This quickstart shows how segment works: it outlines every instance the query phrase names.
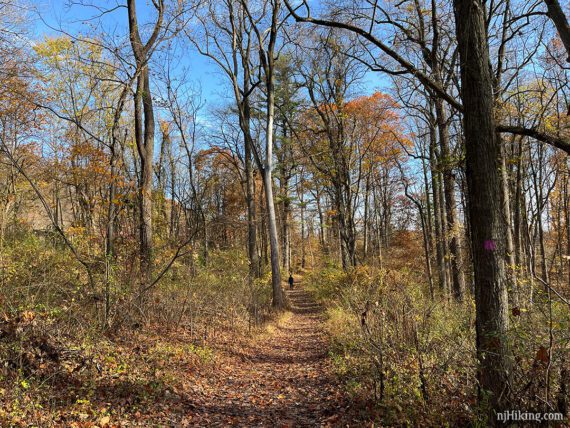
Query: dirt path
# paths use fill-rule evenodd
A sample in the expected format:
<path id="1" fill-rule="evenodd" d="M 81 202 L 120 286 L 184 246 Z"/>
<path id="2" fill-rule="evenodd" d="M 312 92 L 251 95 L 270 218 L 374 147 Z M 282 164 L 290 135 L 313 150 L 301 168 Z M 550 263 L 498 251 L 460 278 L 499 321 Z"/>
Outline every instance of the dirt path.
<path id="1" fill-rule="evenodd" d="M 304 427 L 335 426 L 339 424 L 344 405 L 343 395 L 328 364 L 326 339 L 322 329 L 322 310 L 304 289 L 286 291 L 292 306 L 290 312 L 266 335 L 255 341 L 242 344 L 229 354 L 227 360 L 215 374 L 198 380 L 191 406 L 189 425 L 202 426 L 239 426 Z"/>

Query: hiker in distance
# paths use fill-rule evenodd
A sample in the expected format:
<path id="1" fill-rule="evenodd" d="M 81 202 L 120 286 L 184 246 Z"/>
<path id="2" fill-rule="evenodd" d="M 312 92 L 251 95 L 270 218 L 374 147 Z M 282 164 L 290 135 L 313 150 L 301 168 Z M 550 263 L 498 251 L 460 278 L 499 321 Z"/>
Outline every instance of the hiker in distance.
<path id="1" fill-rule="evenodd" d="M 294 284 L 294 279 L 292 275 L 292 273 L 290 273 L 290 275 L 288 279 L 289 286 L 292 291 Z"/>

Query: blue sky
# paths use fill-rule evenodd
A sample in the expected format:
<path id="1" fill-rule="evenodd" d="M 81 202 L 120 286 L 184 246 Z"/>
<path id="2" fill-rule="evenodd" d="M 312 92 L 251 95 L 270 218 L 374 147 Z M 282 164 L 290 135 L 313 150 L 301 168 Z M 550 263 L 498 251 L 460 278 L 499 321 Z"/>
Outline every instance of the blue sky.
<path id="1" fill-rule="evenodd" d="M 97 9 L 80 5 L 69 5 L 70 0 L 42 0 L 34 2 L 39 17 L 35 20 L 34 36 L 41 40 L 45 35 L 54 36 L 58 35 L 57 28 L 63 28 L 66 32 L 73 33 L 87 32 L 97 21 L 104 27 L 95 29 L 97 33 L 103 31 L 115 33 L 125 37 L 128 33 L 126 8 L 119 8 L 99 19 L 90 19 L 99 14 Z M 180 57 L 180 66 L 188 69 L 193 82 L 201 87 L 203 100 L 207 101 L 207 106 L 215 106 L 231 101 L 231 93 L 227 89 L 227 83 L 216 65 L 209 59 L 190 49 L 190 53 Z M 387 79 L 379 73 L 368 72 L 362 83 L 364 93 L 370 93 L 379 88 L 385 88 L 387 84 Z M 149 0 L 137 0 L 137 10 L 139 17 L 139 26 L 153 20 L 153 8 Z M 125 4 L 125 0 L 84 0 L 103 8 L 110 8 L 119 4 Z"/>
<path id="2" fill-rule="evenodd" d="M 69 6 L 69 0 L 44 0 L 35 3 L 40 17 L 35 22 L 35 36 L 40 39 L 46 36 L 59 36 L 58 28 L 62 28 L 67 32 L 73 33 L 86 32 L 95 20 L 89 20 L 98 14 L 96 9 L 79 5 Z M 181 65 L 190 68 L 193 79 L 202 87 L 203 97 L 209 101 L 220 102 L 219 88 L 221 79 L 217 69 L 210 60 L 194 52 L 191 56 L 181 59 Z M 128 32 L 127 19 L 127 13 L 125 8 L 120 8 L 105 16 L 100 20 L 104 30 L 109 30 L 126 37 Z M 147 0 L 138 0 L 137 8 L 140 26 L 152 20 L 152 7 Z M 93 0 L 93 4 L 98 4 L 102 7 L 111 7 L 117 3 L 113 0 Z M 123 0 L 118 1 L 124 5 Z"/>

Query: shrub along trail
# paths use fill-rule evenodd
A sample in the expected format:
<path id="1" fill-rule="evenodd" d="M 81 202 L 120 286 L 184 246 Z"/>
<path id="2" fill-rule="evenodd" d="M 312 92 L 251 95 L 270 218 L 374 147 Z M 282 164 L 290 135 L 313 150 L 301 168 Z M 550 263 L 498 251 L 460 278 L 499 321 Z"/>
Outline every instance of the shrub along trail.
<path id="1" fill-rule="evenodd" d="M 24 427 L 28 426 L 94 428 L 163 426 L 168 427 L 224 427 L 229 426 L 252 427 L 310 427 L 347 425 L 349 410 L 353 410 L 333 372 L 327 353 L 327 337 L 323 330 L 323 311 L 303 289 L 287 291 L 292 307 L 262 332 L 252 336 L 238 330 L 218 329 L 200 345 L 184 325 L 171 330 L 147 327 L 143 330 L 118 335 L 111 340 L 102 338 L 96 345 L 80 348 L 73 342 L 57 341 L 39 328 L 44 325 L 30 312 L 17 321 L 0 323 L 0 335 L 16 334 L 16 327 L 28 333 L 20 342 L 27 344 L 25 356 L 29 373 L 18 374 L 6 364 L 0 365 L 0 426 Z M 38 348 L 52 347 L 57 358 L 49 358 Z M 77 352 L 62 352 L 73 346 Z"/>
<path id="2" fill-rule="evenodd" d="M 291 311 L 284 315 L 277 324 L 260 337 L 228 347 L 225 352 L 224 360 L 211 374 L 197 379 L 188 393 L 188 413 L 184 419 L 185 425 L 216 426 L 268 426 L 283 427 L 306 426 L 337 426 L 346 421 L 345 411 L 347 401 L 329 366 L 326 338 L 322 329 L 322 310 L 309 294 L 298 288 L 287 292 L 291 305 Z"/>

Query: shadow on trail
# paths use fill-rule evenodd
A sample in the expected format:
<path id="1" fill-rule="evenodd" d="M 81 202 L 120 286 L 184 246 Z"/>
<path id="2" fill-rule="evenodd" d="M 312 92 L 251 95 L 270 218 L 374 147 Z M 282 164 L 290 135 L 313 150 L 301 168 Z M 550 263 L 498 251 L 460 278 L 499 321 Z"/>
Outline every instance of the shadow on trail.
<path id="1" fill-rule="evenodd" d="M 344 411 L 346 402 L 343 394 L 330 368 L 327 356 L 328 344 L 322 328 L 323 308 L 314 301 L 311 295 L 301 288 L 285 291 L 290 304 L 290 314 L 282 319 L 280 323 L 272 329 L 268 335 L 256 340 L 248 340 L 223 350 L 230 360 L 223 365 L 223 372 L 213 378 L 203 379 L 203 390 L 207 392 L 188 409 L 192 417 L 192 425 L 225 426 L 333 426 L 331 415 L 335 418 Z"/>
<path id="2" fill-rule="evenodd" d="M 297 288 L 286 290 L 286 294 L 289 300 L 290 304 L 290 309 L 292 313 L 299 314 L 310 314 L 322 316 L 323 311 L 322 307 L 303 289 Z"/>

